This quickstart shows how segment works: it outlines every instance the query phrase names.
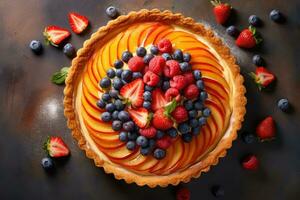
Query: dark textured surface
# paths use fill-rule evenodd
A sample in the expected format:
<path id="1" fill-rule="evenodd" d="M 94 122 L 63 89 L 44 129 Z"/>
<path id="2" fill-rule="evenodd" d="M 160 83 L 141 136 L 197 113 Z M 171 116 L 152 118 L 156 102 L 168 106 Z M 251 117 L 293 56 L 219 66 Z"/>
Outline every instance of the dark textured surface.
<path id="1" fill-rule="evenodd" d="M 258 121 L 268 115 L 272 115 L 277 122 L 278 131 L 276 140 L 266 143 L 244 144 L 240 139 L 235 142 L 225 158 L 221 159 L 220 163 L 209 172 L 185 185 L 191 189 L 192 199 L 215 199 L 210 192 L 211 185 L 220 184 L 225 188 L 225 195 L 222 199 L 261 200 L 265 199 L 280 200 L 295 200 L 300 198 L 300 131 L 299 103 L 300 99 L 300 4 L 299 0 L 273 0 L 229 1 L 236 10 L 232 22 L 240 28 L 247 26 L 248 15 L 257 14 L 265 23 L 259 30 L 265 39 L 263 46 L 253 51 L 243 51 L 233 45 L 234 41 L 224 34 L 226 28 L 215 24 L 210 3 L 205 0 L 174 1 L 164 0 L 127 1 L 73 0 L 0 0 L 0 95 L 0 125 L 1 129 L 0 144 L 0 199 L 175 199 L 175 187 L 149 189 L 115 180 L 111 175 L 106 175 L 102 169 L 96 168 L 91 160 L 87 159 L 72 138 L 63 115 L 63 88 L 50 83 L 49 78 L 51 74 L 63 66 L 68 66 L 71 62 L 60 50 L 50 46 L 45 47 L 43 56 L 34 56 L 28 47 L 30 40 L 35 39 L 43 40 L 42 31 L 46 25 L 53 24 L 68 27 L 67 16 L 68 11 L 77 11 L 89 17 L 92 25 L 89 31 L 82 36 L 72 35 L 71 42 L 78 48 L 99 27 L 106 24 L 109 19 L 105 16 L 105 8 L 110 5 L 115 5 L 125 14 L 132 10 L 138 10 L 142 8 L 152 8 L 169 9 L 208 23 L 220 34 L 236 56 L 246 80 L 248 102 L 246 119 L 242 129 L 253 133 Z M 56 161 L 57 169 L 54 174 L 47 175 L 40 166 L 40 160 L 45 155 L 41 146 L 48 135 L 61 135 L 71 149 L 72 155 L 69 159 Z M 273 91 L 260 93 L 246 74 L 256 68 L 251 63 L 251 56 L 256 52 L 262 54 L 267 62 L 267 67 L 277 75 L 278 81 Z M 242 169 L 239 162 L 240 158 L 249 152 L 257 154 L 261 162 L 259 170 L 255 172 L 249 172 Z M 275 24 L 268 19 L 268 13 L 274 8 L 278 8 L 287 16 L 286 24 Z M 282 97 L 287 97 L 293 105 L 294 110 L 291 114 L 282 113 L 276 106 L 277 100 Z"/>

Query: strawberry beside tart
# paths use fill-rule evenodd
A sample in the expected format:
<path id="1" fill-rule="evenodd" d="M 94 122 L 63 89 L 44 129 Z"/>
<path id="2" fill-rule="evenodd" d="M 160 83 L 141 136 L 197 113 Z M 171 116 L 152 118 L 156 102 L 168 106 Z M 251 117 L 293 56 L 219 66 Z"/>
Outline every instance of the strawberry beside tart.
<path id="1" fill-rule="evenodd" d="M 128 183 L 135 183 L 139 185 L 158 186 L 176 185 L 180 182 L 188 182 L 191 178 L 200 176 L 201 172 L 207 172 L 211 165 L 216 165 L 219 158 L 225 156 L 226 150 L 230 148 L 244 117 L 246 100 L 242 77 L 230 51 L 212 31 L 190 18 L 186 18 L 180 14 L 174 14 L 169 11 L 161 12 L 156 9 L 132 12 L 125 16 L 121 16 L 102 27 L 85 42 L 83 48 L 79 50 L 77 56 L 73 61 L 66 82 L 64 105 L 69 127 L 72 131 L 73 136 L 89 158 L 94 159 L 96 166 L 103 167 L 105 172 L 114 174 L 117 179 L 123 179 Z"/>

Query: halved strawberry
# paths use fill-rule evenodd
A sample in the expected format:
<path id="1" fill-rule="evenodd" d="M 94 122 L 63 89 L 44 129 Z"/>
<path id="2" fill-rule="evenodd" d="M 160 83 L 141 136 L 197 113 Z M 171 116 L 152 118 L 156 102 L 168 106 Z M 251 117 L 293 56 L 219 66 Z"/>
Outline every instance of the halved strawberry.
<path id="1" fill-rule="evenodd" d="M 142 79 L 140 78 L 139 78 L 123 86 L 120 91 L 121 96 L 125 98 L 132 106 L 136 107 L 140 107 L 143 103 L 143 102 L 144 84 Z"/>
<path id="2" fill-rule="evenodd" d="M 135 123 L 138 127 L 142 128 L 146 127 L 150 120 L 151 120 L 151 116 L 146 108 L 141 107 L 137 109 L 128 108 L 128 112 L 130 116 Z"/>
<path id="3" fill-rule="evenodd" d="M 64 142 L 61 137 L 53 136 L 49 136 L 47 140 L 44 145 L 45 150 L 46 150 L 50 157 L 63 157 L 69 155 L 70 152 L 67 146 Z"/>
<path id="4" fill-rule="evenodd" d="M 71 34 L 68 30 L 57 26 L 51 26 L 53 25 L 46 27 L 43 33 L 43 34 L 45 37 L 46 41 L 52 45 L 57 47 L 60 43 L 71 35 Z"/>
<path id="5" fill-rule="evenodd" d="M 68 15 L 69 21 L 69 23 L 74 33 L 79 34 L 83 32 L 87 27 L 89 23 L 88 18 L 79 14 L 74 12 L 70 12 Z"/>
<path id="6" fill-rule="evenodd" d="M 156 89 L 152 91 L 152 102 L 151 107 L 153 111 L 155 111 L 165 106 L 168 102 L 165 98 L 163 91 L 159 88 L 156 88 Z"/>
<path id="7" fill-rule="evenodd" d="M 263 67 L 257 67 L 255 73 L 251 72 L 250 75 L 254 80 L 255 82 L 258 86 L 259 90 L 266 87 L 270 84 L 275 80 L 275 76 L 265 68 Z"/>

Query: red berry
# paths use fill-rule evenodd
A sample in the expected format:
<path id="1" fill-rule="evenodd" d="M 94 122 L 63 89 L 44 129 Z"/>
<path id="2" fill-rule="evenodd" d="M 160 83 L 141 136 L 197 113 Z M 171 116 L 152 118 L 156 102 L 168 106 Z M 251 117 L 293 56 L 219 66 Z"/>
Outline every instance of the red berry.
<path id="1" fill-rule="evenodd" d="M 180 123 L 186 121 L 188 118 L 188 113 L 184 106 L 177 106 L 173 112 L 172 111 L 171 116 L 175 119 L 177 123 Z"/>
<path id="2" fill-rule="evenodd" d="M 256 170 L 258 168 L 259 162 L 256 156 L 255 155 L 251 155 L 246 157 L 245 157 L 242 162 L 243 168 L 247 169 L 248 170 Z"/>
<path id="3" fill-rule="evenodd" d="M 160 79 L 160 77 L 156 74 L 151 71 L 147 71 L 149 72 L 146 72 L 143 78 L 144 83 L 145 83 L 150 86 L 155 86 L 159 83 Z"/>
<path id="4" fill-rule="evenodd" d="M 152 138 L 156 136 L 157 132 L 157 131 L 154 127 L 150 126 L 150 127 L 142 129 L 139 130 L 139 131 L 141 135 L 146 137 L 147 138 Z"/>
<path id="5" fill-rule="evenodd" d="M 250 75 L 254 80 L 260 90 L 263 88 L 267 87 L 269 85 L 275 80 L 275 76 L 269 71 L 266 68 L 262 67 L 257 67 L 255 73 L 251 72 Z"/>
<path id="6" fill-rule="evenodd" d="M 162 149 L 166 149 L 170 147 L 172 143 L 172 140 L 170 136 L 166 135 L 160 139 L 159 138 L 156 142 L 157 147 L 161 148 Z"/>
<path id="7" fill-rule="evenodd" d="M 165 93 L 165 99 L 169 102 L 173 100 L 174 97 L 177 102 L 180 101 L 180 93 L 178 89 L 176 88 L 169 88 Z"/>
<path id="8" fill-rule="evenodd" d="M 190 200 L 190 195 L 191 197 L 190 192 L 191 191 L 187 188 L 181 188 L 177 190 L 176 195 L 176 200 Z"/>
<path id="9" fill-rule="evenodd" d="M 187 81 L 187 85 L 189 85 L 195 83 L 195 79 L 193 73 L 191 72 L 186 72 L 188 73 L 184 73 L 183 75 L 186 79 Z"/>
<path id="10" fill-rule="evenodd" d="M 186 78 L 182 75 L 177 75 L 173 77 L 171 81 L 170 79 L 170 86 L 174 88 L 177 88 L 179 90 L 183 89 L 187 84 L 187 82 Z"/>
<path id="11" fill-rule="evenodd" d="M 158 75 L 160 75 L 162 72 L 165 65 L 165 61 L 163 57 L 159 56 L 157 56 L 152 59 L 151 60 L 149 63 L 149 70 L 153 72 Z"/>
<path id="12" fill-rule="evenodd" d="M 270 116 L 264 119 L 264 120 L 260 122 L 256 129 L 256 133 L 259 138 L 261 141 L 273 139 L 275 136 L 275 123 L 272 117 Z"/>
<path id="13" fill-rule="evenodd" d="M 142 71 L 143 76 L 147 71 L 149 71 L 149 66 L 147 64 Z"/>
<path id="14" fill-rule="evenodd" d="M 166 39 L 163 39 L 159 41 L 157 46 L 161 53 L 171 53 L 172 51 L 172 44 L 170 40 Z"/>
<path id="15" fill-rule="evenodd" d="M 145 63 L 144 65 L 143 58 L 139 57 L 140 56 L 135 56 L 133 57 L 129 60 L 128 65 L 129 69 L 134 72 L 139 72 L 143 70 Z"/>
<path id="16" fill-rule="evenodd" d="M 61 157 L 68 156 L 70 154 L 70 150 L 69 149 L 62 139 L 61 137 L 55 136 L 50 136 L 45 143 L 45 148 L 50 157 Z"/>
<path id="17" fill-rule="evenodd" d="M 239 35 L 236 41 L 236 45 L 243 48 L 251 48 L 255 47 L 258 43 L 262 42 L 262 38 L 258 37 L 257 33 L 255 28 L 250 26 L 248 29 L 244 29 Z"/>
<path id="18" fill-rule="evenodd" d="M 215 6 L 213 10 L 216 20 L 219 24 L 224 24 L 228 19 L 230 15 L 231 11 L 231 6 L 227 4 L 221 3 L 220 1 L 215 0 L 211 1 L 214 6 Z"/>
<path id="19" fill-rule="evenodd" d="M 173 128 L 173 121 L 166 115 L 165 114 L 165 110 L 162 108 L 159 109 L 155 112 L 153 116 L 152 125 L 156 128 L 160 130 L 166 130 L 171 128 L 172 126 Z"/>
<path id="20" fill-rule="evenodd" d="M 179 75 L 181 73 L 180 66 L 178 62 L 174 60 L 169 60 L 165 62 L 167 63 L 166 64 L 163 70 L 165 76 L 171 78 L 175 76 L 175 75 Z"/>
<path id="21" fill-rule="evenodd" d="M 184 96 L 189 99 L 193 99 L 197 98 L 199 94 L 199 90 L 197 86 L 195 84 L 191 84 L 187 86 L 184 90 Z"/>

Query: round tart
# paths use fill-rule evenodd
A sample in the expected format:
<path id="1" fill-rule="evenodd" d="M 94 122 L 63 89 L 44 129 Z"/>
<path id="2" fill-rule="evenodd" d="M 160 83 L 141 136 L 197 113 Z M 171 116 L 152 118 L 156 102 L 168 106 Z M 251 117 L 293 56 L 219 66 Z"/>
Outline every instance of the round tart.
<path id="1" fill-rule="evenodd" d="M 180 14 L 174 14 L 169 11 L 155 10 L 142 10 L 138 12 L 131 12 L 125 16 L 121 16 L 102 27 L 87 40 L 78 52 L 77 56 L 73 61 L 66 82 L 64 104 L 65 108 L 64 112 L 73 136 L 78 142 L 80 148 L 85 150 L 87 157 L 93 159 L 96 166 L 103 167 L 106 173 L 113 173 L 116 179 L 123 179 L 128 183 L 135 183 L 141 186 L 146 185 L 153 187 L 158 186 L 176 185 L 181 182 L 188 182 L 191 178 L 199 177 L 202 172 L 207 172 L 211 166 L 217 164 L 219 158 L 225 156 L 227 149 L 231 147 L 233 141 L 237 136 L 237 132 L 240 128 L 244 117 L 246 104 L 245 89 L 239 67 L 235 63 L 235 58 L 231 55 L 230 51 L 210 29 L 190 18 L 187 18 Z M 173 129 L 181 130 L 166 143 L 161 143 L 149 136 L 148 141 L 152 140 L 154 145 L 165 148 L 159 152 L 141 153 L 142 147 L 124 142 L 126 138 L 121 139 L 120 133 L 122 129 L 107 119 L 103 115 L 106 110 L 97 106 L 98 102 L 108 90 L 100 86 L 107 84 L 102 81 L 107 75 L 107 71 L 114 68 L 115 60 L 122 60 L 124 52 L 132 52 L 133 56 L 137 57 L 135 51 L 140 47 L 144 47 L 149 54 L 153 45 L 161 48 L 161 52 L 151 57 L 160 57 L 165 50 L 163 45 L 159 44 L 163 39 L 171 42 L 171 49 L 190 54 L 191 59 L 187 58 L 189 62 L 187 66 L 191 67 L 190 72 L 192 76 L 186 81 L 191 81 L 196 70 L 201 72 L 201 79 L 204 83 L 207 98 L 202 99 L 203 107 L 197 110 L 197 116 L 206 115 L 205 121 L 195 134 L 195 128 L 189 130 L 194 130 L 194 134 L 187 133 L 183 127 L 179 129 L 180 124 L 175 121 Z M 134 92 L 142 88 L 143 92 L 146 84 L 153 77 L 145 79 L 145 69 L 140 71 L 142 76 L 131 82 L 122 82 L 121 93 L 126 94 L 128 99 L 133 98 L 141 100 Z M 137 126 L 137 134 L 146 135 L 141 131 L 153 125 L 156 130 L 160 120 L 149 119 L 152 112 L 156 115 L 156 109 L 152 98 L 152 107 L 143 110 L 147 113 L 147 123 Z M 140 101 L 133 101 L 124 105 L 128 110 L 132 109 L 138 119 L 143 118 L 143 114 L 137 112 L 142 109 Z M 183 104 L 186 98 L 193 98 L 191 93 L 182 90 L 181 100 L 175 99 L 162 106 L 164 110 L 175 102 L 176 106 Z M 161 98 L 164 98 L 167 92 L 160 89 L 157 83 L 152 89 L 156 87 L 161 91 Z M 128 69 L 127 58 L 126 62 L 122 62 L 124 70 Z M 125 85 L 128 89 L 131 83 L 131 91 L 125 90 Z M 169 52 L 170 58 L 163 57 L 167 59 L 172 59 L 172 52 Z M 124 102 L 125 98 L 121 95 L 120 99 Z M 138 67 L 137 61 L 131 61 Z M 173 54 L 176 59 L 183 59 Z M 182 70 L 184 66 L 178 61 Z M 144 67 L 149 67 L 147 61 Z M 140 145 L 146 141 L 140 140 Z M 144 54 L 143 50 L 137 54 Z M 192 105 L 196 107 L 196 100 Z M 164 75 L 158 74 L 161 79 Z M 190 138 L 185 134 L 191 134 Z M 202 108 L 207 108 L 206 112 Z"/>

